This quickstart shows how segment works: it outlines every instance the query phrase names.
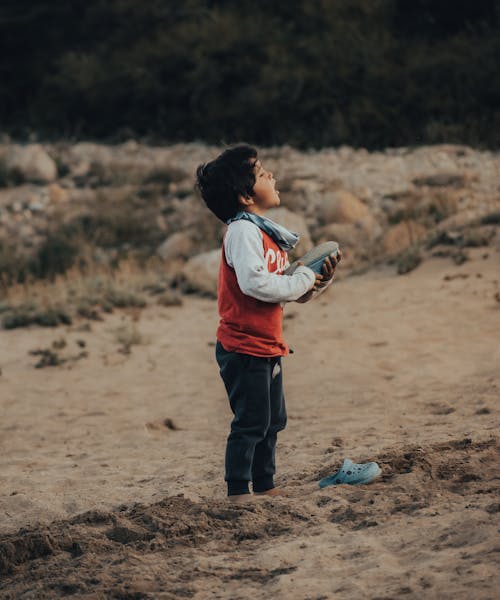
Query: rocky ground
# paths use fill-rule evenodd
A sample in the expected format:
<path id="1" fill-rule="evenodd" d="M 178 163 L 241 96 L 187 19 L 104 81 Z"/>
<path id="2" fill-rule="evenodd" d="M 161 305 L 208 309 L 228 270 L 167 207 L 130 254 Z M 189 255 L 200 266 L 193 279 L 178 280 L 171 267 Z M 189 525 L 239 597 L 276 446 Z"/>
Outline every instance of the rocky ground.
<path id="1" fill-rule="evenodd" d="M 37 275 L 59 271 L 81 259 L 107 265 L 125 256 L 160 256 L 171 278 L 187 288 L 214 295 L 218 254 L 209 252 L 219 248 L 224 226 L 208 212 L 193 190 L 195 166 L 216 156 L 220 149 L 193 144 L 151 148 L 132 141 L 113 147 L 89 143 L 18 146 L 14 144 L 0 144 L 0 190 L 0 265 L 3 271 L 15 274 L 23 264 Z M 347 148 L 302 152 L 286 147 L 261 150 L 261 158 L 274 173 L 283 203 L 269 216 L 302 234 L 298 255 L 316 243 L 330 238 L 340 242 L 346 253 L 344 268 L 363 268 L 379 261 L 394 260 L 400 273 L 409 271 L 430 254 L 451 256 L 457 263 L 467 260 L 467 248 L 494 244 L 500 213 L 500 155 L 490 152 L 482 152 L 463 146 L 442 145 L 429 147 L 392 149 L 376 153 Z M 206 277 L 207 267 L 212 276 Z"/>

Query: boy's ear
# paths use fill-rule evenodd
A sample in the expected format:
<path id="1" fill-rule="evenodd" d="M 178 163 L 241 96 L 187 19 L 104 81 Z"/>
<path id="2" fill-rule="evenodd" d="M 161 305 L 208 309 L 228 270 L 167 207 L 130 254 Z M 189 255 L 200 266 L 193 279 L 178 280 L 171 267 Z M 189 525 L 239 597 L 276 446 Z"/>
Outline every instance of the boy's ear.
<path id="1" fill-rule="evenodd" d="M 254 204 L 254 201 L 252 197 L 250 196 L 246 197 L 240 194 L 239 197 L 239 203 L 245 207 L 250 206 Z"/>

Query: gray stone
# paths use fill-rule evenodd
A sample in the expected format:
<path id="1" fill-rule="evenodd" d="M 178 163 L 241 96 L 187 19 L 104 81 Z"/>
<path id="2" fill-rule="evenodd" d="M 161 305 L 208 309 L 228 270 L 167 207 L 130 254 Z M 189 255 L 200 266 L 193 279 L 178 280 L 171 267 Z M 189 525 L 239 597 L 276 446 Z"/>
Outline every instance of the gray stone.
<path id="1" fill-rule="evenodd" d="M 321 182 L 317 179 L 294 179 L 292 180 L 284 179 L 283 182 L 278 182 L 277 186 L 280 191 L 280 194 L 282 207 L 287 208 L 293 212 L 303 212 L 307 214 L 310 210 L 314 210 L 321 198 L 320 194 Z"/>
<path id="2" fill-rule="evenodd" d="M 320 243 L 326 241 L 337 241 L 343 251 L 346 248 L 354 249 L 358 248 L 366 243 L 366 238 L 362 228 L 354 224 L 346 223 L 331 223 L 317 230 L 316 235 L 317 242 Z"/>
<path id="3" fill-rule="evenodd" d="M 25 181 L 44 183 L 48 183 L 54 181 L 57 177 L 57 167 L 55 162 L 48 154 L 41 145 L 36 144 L 32 144 L 27 146 L 12 146 L 5 158 L 6 167 L 10 170 L 19 172 Z"/>
<path id="4" fill-rule="evenodd" d="M 28 206 L 29 210 L 33 212 L 41 212 L 45 209 L 45 204 L 39 200 L 33 200 Z"/>
<path id="5" fill-rule="evenodd" d="M 315 238 L 317 243 L 328 241 L 337 241 L 343 253 L 343 258 L 342 267 L 352 267 L 359 257 L 368 256 L 373 250 L 374 241 L 382 235 L 382 228 L 375 218 L 370 215 L 364 219 L 360 220 L 355 223 L 332 223 L 318 229 L 315 233 Z"/>
<path id="6" fill-rule="evenodd" d="M 158 247 L 156 252 L 162 259 L 166 261 L 179 258 L 188 258 L 192 253 L 194 249 L 194 242 L 189 231 L 179 231 L 181 232 L 176 232 L 171 235 Z"/>
<path id="7" fill-rule="evenodd" d="M 217 288 L 219 267 L 221 258 L 221 249 L 216 249 L 191 257 L 183 268 L 182 273 L 188 290 L 196 291 L 214 298 L 217 296 Z"/>
<path id="8" fill-rule="evenodd" d="M 318 209 L 318 214 L 321 221 L 325 224 L 334 222 L 343 223 L 353 223 L 370 215 L 368 207 L 361 202 L 356 196 L 347 190 L 339 190 L 332 193 L 326 194 L 322 199 Z"/>

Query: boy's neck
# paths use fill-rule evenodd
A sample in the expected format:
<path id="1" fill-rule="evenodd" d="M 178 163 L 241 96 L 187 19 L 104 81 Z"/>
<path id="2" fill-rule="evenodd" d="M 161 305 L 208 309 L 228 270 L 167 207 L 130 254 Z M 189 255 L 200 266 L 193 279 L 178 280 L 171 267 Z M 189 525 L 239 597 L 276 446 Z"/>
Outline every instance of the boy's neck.
<path id="1" fill-rule="evenodd" d="M 264 217 L 267 211 L 268 210 L 259 208 L 260 207 L 250 206 L 252 207 L 248 207 L 241 209 L 245 212 L 256 215 L 262 217 Z"/>

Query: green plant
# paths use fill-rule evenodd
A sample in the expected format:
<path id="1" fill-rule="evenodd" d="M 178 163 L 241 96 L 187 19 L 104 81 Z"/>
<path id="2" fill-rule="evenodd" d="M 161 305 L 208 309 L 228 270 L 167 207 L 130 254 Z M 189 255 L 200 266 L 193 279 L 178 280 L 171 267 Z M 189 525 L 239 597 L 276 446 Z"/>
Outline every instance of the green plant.
<path id="1" fill-rule="evenodd" d="M 458 233 L 445 231 L 441 231 L 431 235 L 428 237 L 426 244 L 427 249 L 431 249 L 438 245 L 455 246 L 461 245 L 461 235 Z"/>
<path id="2" fill-rule="evenodd" d="M 22 135 L 30 129 L 46 134 L 109 139 L 121 131 L 158 140 L 246 140 L 263 145 L 286 143 L 311 147 L 346 144 L 368 147 L 411 145 L 415 143 L 463 142 L 498 147 L 500 126 L 498 62 L 500 51 L 498 1 L 464 2 L 454 12 L 449 2 L 386 0 L 338 0 L 334 2 L 313 2 L 305 0 L 266 3 L 265 19 L 262 14 L 262 3 L 188 1 L 184 9 L 163 0 L 110 2 L 91 0 L 82 4 L 75 20 L 73 3 L 47 3 L 41 11 L 33 5 L 20 12 L 15 3 L 6 3 L 0 19 L 0 36 L 4 44 L 4 55 L 10 57 L 3 69 L 2 106 L 15 107 L 2 127 Z M 29 69 L 24 68 L 27 54 L 33 57 Z M 72 25 L 70 37 L 65 32 L 69 21 Z M 113 23 L 120 27 L 95 26 Z"/>
<path id="3" fill-rule="evenodd" d="M 47 308 L 37 307 L 33 303 L 16 306 L 12 306 L 3 314 L 2 325 L 4 329 L 11 329 L 25 327 L 34 324 L 44 327 L 55 327 L 62 324 L 67 325 L 72 324 L 72 319 L 68 310 L 60 306 L 49 307 Z"/>
<path id="4" fill-rule="evenodd" d="M 57 351 L 62 350 L 67 346 L 65 340 L 61 339 L 61 340 L 53 342 L 51 348 L 44 348 L 32 350 L 28 353 L 31 355 L 40 357 L 39 361 L 34 365 L 37 369 L 42 368 L 62 365 L 66 363 L 72 363 L 88 356 L 88 351 L 82 351 L 77 354 L 72 356 L 61 356 Z"/>
<path id="5" fill-rule="evenodd" d="M 466 251 L 461 248 L 458 248 L 457 250 L 453 252 L 451 256 L 453 261 L 456 265 L 461 265 L 463 264 L 469 260 L 469 256 Z"/>
<path id="6" fill-rule="evenodd" d="M 119 249 L 124 247 L 149 249 L 156 248 L 157 244 L 164 238 L 164 232 L 157 226 L 157 213 L 154 205 L 150 206 L 127 192 L 110 196 L 107 192 L 101 191 L 96 194 L 96 200 L 88 205 L 85 213 L 79 215 L 67 223 L 59 227 L 61 234 L 84 241 L 91 246 L 95 246 L 106 249 L 108 248 Z"/>
<path id="7" fill-rule="evenodd" d="M 100 321 L 103 318 L 100 316 L 98 308 L 94 305 L 98 303 L 95 303 L 84 300 L 82 300 L 78 305 L 76 309 L 77 315 L 90 320 Z"/>
<path id="8" fill-rule="evenodd" d="M 26 279 L 30 271 L 30 260 L 19 254 L 14 245 L 4 241 L 0 241 L 0 287 L 6 287 L 16 282 L 21 282 Z"/>
<path id="9" fill-rule="evenodd" d="M 32 260 L 30 266 L 30 270 L 36 277 L 53 279 L 58 274 L 63 273 L 73 266 L 79 253 L 79 248 L 78 243 L 75 239 L 70 237 L 64 230 L 59 230 L 54 232 L 49 235 L 41 246 Z"/>
<path id="10" fill-rule="evenodd" d="M 61 358 L 58 353 L 49 348 L 34 350 L 30 351 L 30 354 L 34 356 L 40 356 L 39 361 L 35 364 L 35 368 L 44 368 L 50 366 L 58 366 L 64 364 L 65 359 Z"/>
<path id="11" fill-rule="evenodd" d="M 69 325 L 72 323 L 72 319 L 67 310 L 61 307 L 49 307 L 51 308 L 41 309 L 34 313 L 33 318 L 33 322 L 41 326 L 48 327 L 55 327 L 62 324 Z"/>
<path id="12" fill-rule="evenodd" d="M 29 326 L 34 323 L 34 318 L 32 312 L 25 310 L 22 308 L 16 308 L 18 309 L 13 309 L 5 313 L 2 319 L 2 325 L 4 329 L 11 329 Z"/>
<path id="13" fill-rule="evenodd" d="M 22 284 L 5 286 L 0 302 L 0 312 L 1 324 L 5 329 L 34 325 L 51 327 L 63 324 L 70 324 L 75 317 L 93 320 L 101 320 L 104 313 L 113 312 L 114 309 L 129 309 L 134 318 L 138 318 L 141 309 L 147 306 L 150 297 L 154 296 L 166 305 L 176 305 L 182 302 L 180 295 L 170 287 L 174 281 L 165 275 L 163 266 L 160 260 L 155 259 L 142 263 L 135 261 L 123 261 L 116 269 L 88 264 L 84 272 L 77 266 L 62 275 L 58 275 L 52 280 L 29 279 Z"/>
<path id="14" fill-rule="evenodd" d="M 492 240 L 495 235 L 495 229 L 491 228 L 483 227 L 474 228 L 468 229 L 463 232 L 463 241 L 462 243 L 464 247 L 476 247 L 489 246 Z"/>
<path id="15" fill-rule="evenodd" d="M 10 187 L 14 186 L 19 185 L 24 182 L 24 177 L 22 173 L 17 169 L 13 169 L 8 167 L 4 159 L 0 157 L 0 187 Z"/>
<path id="16" fill-rule="evenodd" d="M 484 216 L 481 220 L 481 224 L 486 225 L 500 225 L 500 211 L 496 211 Z"/>

